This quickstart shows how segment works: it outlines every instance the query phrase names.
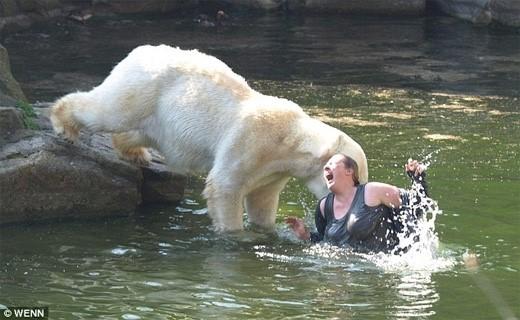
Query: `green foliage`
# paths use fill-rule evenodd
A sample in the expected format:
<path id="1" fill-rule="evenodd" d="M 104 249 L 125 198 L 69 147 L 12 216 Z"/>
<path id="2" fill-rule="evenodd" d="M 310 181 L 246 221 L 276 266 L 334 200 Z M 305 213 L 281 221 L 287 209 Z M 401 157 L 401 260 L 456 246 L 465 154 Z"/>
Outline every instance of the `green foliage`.
<path id="1" fill-rule="evenodd" d="M 34 120 L 37 116 L 32 105 L 28 103 L 21 101 L 17 101 L 16 106 L 18 108 L 22 111 L 22 117 L 24 124 L 24 126 L 28 129 L 36 130 L 40 128 L 39 127 L 38 125 Z"/>

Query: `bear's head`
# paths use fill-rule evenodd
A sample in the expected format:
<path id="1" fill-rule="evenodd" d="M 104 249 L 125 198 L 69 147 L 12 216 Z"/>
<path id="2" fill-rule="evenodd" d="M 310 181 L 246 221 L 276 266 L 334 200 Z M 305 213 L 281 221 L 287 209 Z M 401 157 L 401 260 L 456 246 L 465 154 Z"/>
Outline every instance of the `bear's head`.
<path id="1" fill-rule="evenodd" d="M 323 177 L 323 168 L 330 158 L 336 154 L 341 153 L 347 155 L 356 162 L 358 169 L 357 175 L 359 179 L 359 183 L 363 184 L 368 182 L 368 169 L 366 156 L 363 150 L 359 144 L 345 133 L 337 129 L 318 121 L 320 129 L 315 138 L 318 144 L 313 152 L 314 158 L 308 162 L 311 166 L 308 170 L 308 175 L 305 182 L 310 191 L 318 198 L 325 196 L 329 192 Z"/>

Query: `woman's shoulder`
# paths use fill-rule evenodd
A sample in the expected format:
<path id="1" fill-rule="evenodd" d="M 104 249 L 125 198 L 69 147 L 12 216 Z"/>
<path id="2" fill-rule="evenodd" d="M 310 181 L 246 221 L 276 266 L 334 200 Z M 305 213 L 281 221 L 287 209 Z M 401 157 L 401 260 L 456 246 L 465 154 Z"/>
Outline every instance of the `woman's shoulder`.
<path id="1" fill-rule="evenodd" d="M 365 192 L 371 193 L 376 192 L 384 192 L 390 188 L 395 188 L 395 186 L 386 183 L 378 182 L 367 182 L 364 186 Z"/>
<path id="2" fill-rule="evenodd" d="M 327 201 L 328 198 L 333 196 L 333 194 L 332 193 L 328 193 L 327 195 L 323 197 L 319 200 L 318 205 L 321 215 L 324 216 L 325 214 L 325 205 Z"/>
<path id="3" fill-rule="evenodd" d="M 378 182 L 368 182 L 365 187 L 365 203 L 370 206 L 377 206 L 381 204 L 388 205 L 397 203 L 399 199 L 399 189 L 392 185 L 384 183 Z"/>

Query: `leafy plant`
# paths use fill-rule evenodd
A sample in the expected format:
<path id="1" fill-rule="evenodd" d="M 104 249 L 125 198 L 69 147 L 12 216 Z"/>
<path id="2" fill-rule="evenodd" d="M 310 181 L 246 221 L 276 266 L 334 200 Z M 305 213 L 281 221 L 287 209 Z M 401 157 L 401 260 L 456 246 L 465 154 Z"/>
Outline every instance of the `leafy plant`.
<path id="1" fill-rule="evenodd" d="M 38 125 L 34 120 L 37 116 L 32 105 L 26 102 L 21 101 L 17 101 L 15 106 L 21 110 L 22 112 L 22 119 L 24 123 L 24 126 L 28 129 L 36 130 L 40 128 L 39 127 Z"/>

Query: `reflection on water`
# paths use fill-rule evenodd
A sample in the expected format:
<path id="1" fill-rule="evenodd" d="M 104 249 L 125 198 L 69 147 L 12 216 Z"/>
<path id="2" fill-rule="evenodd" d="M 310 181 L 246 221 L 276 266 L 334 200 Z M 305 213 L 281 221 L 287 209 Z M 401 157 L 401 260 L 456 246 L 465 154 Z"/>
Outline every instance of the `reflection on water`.
<path id="1" fill-rule="evenodd" d="M 94 317 L 108 319 L 167 319 L 187 316 L 199 319 L 242 319 L 246 317 L 276 318 L 297 315 L 309 318 L 356 318 L 360 315 L 370 317 L 380 315 L 383 307 L 400 317 L 406 313 L 406 306 L 414 307 L 419 314 L 430 314 L 437 297 L 435 281 L 422 276 L 425 272 L 406 274 L 411 270 L 386 272 L 364 257 L 336 248 L 322 248 L 320 255 L 302 244 L 284 240 L 284 235 L 269 239 L 261 234 L 248 233 L 243 241 L 215 235 L 210 229 L 208 217 L 187 213 L 183 214 L 166 209 L 160 216 L 145 216 L 135 219 L 118 219 L 106 222 L 74 223 L 6 228 L 2 234 L 2 281 L 0 289 L 2 305 L 29 304 L 49 305 L 54 319 L 90 319 Z M 168 227 L 173 217 L 182 216 L 184 228 L 172 230 Z M 19 237 L 29 240 L 30 246 L 20 252 Z M 287 232 L 286 228 L 280 228 L 279 233 Z"/>
<path id="2" fill-rule="evenodd" d="M 395 254 L 376 253 L 362 254 L 356 253 L 346 248 L 340 248 L 324 244 L 318 244 L 305 248 L 301 251 L 289 250 L 285 247 L 258 245 L 254 247 L 256 256 L 264 260 L 292 265 L 297 264 L 306 264 L 305 269 L 312 272 L 318 272 L 324 275 L 329 275 L 319 290 L 320 294 L 320 304 L 326 301 L 331 301 L 335 311 L 333 316 L 343 318 L 351 318 L 347 315 L 360 313 L 369 315 L 373 312 L 377 313 L 377 305 L 383 303 L 388 314 L 397 319 L 420 318 L 428 317 L 436 314 L 435 305 L 439 298 L 435 281 L 432 280 L 432 274 L 437 272 L 450 271 L 456 264 L 456 257 L 450 252 L 446 250 L 440 252 L 437 234 L 435 232 L 435 223 L 436 215 L 441 212 L 437 206 L 433 205 L 427 215 L 419 221 L 414 236 L 418 236 L 419 242 L 407 242 L 405 238 L 401 239 L 400 248 L 410 247 L 405 253 Z M 352 292 L 359 294 L 358 289 L 368 289 L 373 290 L 373 280 L 365 283 L 359 275 L 367 272 L 377 277 L 377 287 L 381 287 L 384 292 L 384 296 L 363 295 L 363 300 L 358 299 Z M 279 229 L 280 238 L 286 237 L 287 230 Z M 431 155 L 425 159 L 431 160 Z"/>
<path id="3" fill-rule="evenodd" d="M 423 318 L 436 314 L 433 307 L 439 299 L 439 295 L 436 291 L 435 283 L 432 279 L 432 272 L 423 271 L 401 276 L 400 281 L 395 287 L 397 291 L 398 302 L 394 308 L 395 309 L 393 313 L 397 319 L 404 319 L 416 317 Z"/>
<path id="4" fill-rule="evenodd" d="M 187 48 L 195 48 L 219 57 L 248 80 L 303 81 L 323 85 L 354 84 L 421 89 L 485 95 L 518 96 L 520 76 L 520 35 L 513 29 L 483 28 L 453 19 L 440 17 L 430 18 L 335 17 L 292 16 L 284 17 L 268 15 L 257 17 L 235 15 L 230 25 L 222 28 L 202 28 L 192 22 L 192 18 L 158 17 L 131 20 L 113 18 L 109 19 L 93 18 L 86 25 L 68 21 L 38 26 L 30 32 L 8 35 L 3 44 L 9 50 L 14 74 L 31 101 L 53 101 L 57 97 L 76 90 L 87 90 L 101 82 L 117 62 L 123 59 L 134 47 L 145 44 L 165 44 Z"/>
<path id="5" fill-rule="evenodd" d="M 295 316 L 336 319 L 378 318 L 383 314 L 394 319 L 425 318 L 441 313 L 438 304 L 440 298 L 439 287 L 447 284 L 436 279 L 436 274 L 454 271 L 458 253 L 443 249 L 418 256 L 416 251 L 409 251 L 410 258 L 382 254 L 374 255 L 355 254 L 344 249 L 323 245 L 310 246 L 292 240 L 288 229 L 280 224 L 274 237 L 247 231 L 243 235 L 221 236 L 212 233 L 208 216 L 192 213 L 203 208 L 201 200 L 188 200 L 179 207 L 187 210 L 174 210 L 170 208 L 152 208 L 139 217 L 87 223 L 75 222 L 25 227 L 21 226 L 2 229 L 1 240 L 2 281 L 0 285 L 1 303 L 5 305 L 22 304 L 50 305 L 53 319 L 70 319 L 71 315 L 78 319 L 165 319 L 187 317 L 201 319 L 242 319 L 246 317 L 274 318 Z"/>
<path id="6" fill-rule="evenodd" d="M 295 241 L 282 222 L 285 215 L 303 215 L 310 226 L 316 200 L 294 179 L 282 193 L 276 234 L 259 234 L 249 230 L 237 235 L 220 236 L 213 233 L 203 199 L 198 196 L 203 187 L 193 178 L 186 200 L 177 207 L 149 207 L 130 218 L 101 221 L 60 222 L 0 228 L 0 305 L 49 305 L 52 319 L 240 319 L 249 318 L 406 319 L 410 318 L 433 319 L 496 319 L 501 316 L 485 294 L 475 286 L 475 277 L 460 264 L 462 254 L 470 248 L 482 262 L 476 275 L 483 274 L 516 314 L 520 314 L 518 279 L 520 255 L 518 208 L 519 172 L 520 114 L 518 81 L 520 34 L 510 29 L 477 27 L 448 18 L 406 19 L 336 17 L 281 17 L 265 16 L 238 18 L 221 30 L 197 28 L 189 19 L 90 20 L 85 26 L 66 22 L 8 36 L 4 44 L 10 51 L 14 73 L 32 101 L 50 101 L 71 91 L 88 89 L 99 83 L 132 48 L 143 43 L 179 45 L 184 48 L 197 48 L 222 58 L 261 92 L 292 99 L 302 106 L 306 112 L 342 130 L 360 142 L 369 158 L 370 179 L 407 187 L 409 183 L 401 168 L 407 158 L 430 159 L 429 180 L 432 195 L 444 213 L 429 220 L 435 233 L 406 255 L 363 255 L 325 246 L 311 246 Z"/>
<path id="7" fill-rule="evenodd" d="M 359 314 L 376 315 L 382 302 L 387 310 L 392 310 L 388 314 L 398 319 L 430 316 L 435 314 L 435 304 L 439 299 L 435 281 L 431 279 L 433 273 L 440 271 L 439 267 L 434 266 L 429 270 L 410 270 L 405 267 L 380 273 L 378 264 L 373 264 L 370 258 L 365 255 L 360 255 L 330 246 L 317 245 L 303 251 L 306 255 L 296 252 L 286 253 L 267 252 L 274 249 L 263 246 L 255 247 L 257 256 L 263 259 L 289 264 L 306 264 L 305 269 L 308 274 L 319 273 L 323 282 L 314 290 L 319 294 L 315 299 L 320 303 L 329 302 L 331 308 L 327 314 L 336 314 L 340 309 L 344 311 L 339 313 L 345 315 Z M 448 270 L 452 267 L 454 258 L 450 257 L 451 265 L 444 264 L 443 269 Z M 366 276 L 376 278 L 369 280 Z M 380 257 L 375 260 L 380 261 Z"/>

